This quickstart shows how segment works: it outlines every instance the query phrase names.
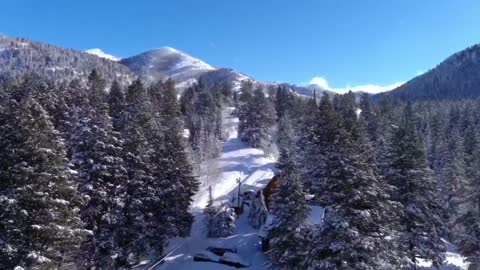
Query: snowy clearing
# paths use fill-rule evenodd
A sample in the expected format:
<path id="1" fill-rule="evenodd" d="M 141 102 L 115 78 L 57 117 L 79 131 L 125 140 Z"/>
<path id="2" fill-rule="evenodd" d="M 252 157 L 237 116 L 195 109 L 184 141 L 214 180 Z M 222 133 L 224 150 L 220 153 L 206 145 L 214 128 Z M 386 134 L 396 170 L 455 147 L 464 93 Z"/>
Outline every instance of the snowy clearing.
<path id="1" fill-rule="evenodd" d="M 203 252 L 208 246 L 232 246 L 237 248 L 239 256 L 248 262 L 251 266 L 242 269 L 264 269 L 264 256 L 261 249 L 258 231 L 249 225 L 246 212 L 236 220 L 236 227 L 234 235 L 224 238 L 206 238 L 203 220 L 203 212 L 208 200 L 209 189 L 208 185 L 201 185 L 199 192 L 195 195 L 191 210 L 195 217 L 190 237 L 173 239 L 166 251 L 172 250 L 180 244 L 179 248 L 165 258 L 165 262 L 155 269 L 168 270 L 198 270 L 207 269 L 211 270 L 234 269 L 234 267 L 211 262 L 193 262 L 193 256 L 197 253 Z M 226 108 L 224 115 L 224 129 L 227 133 L 227 139 L 224 143 L 221 155 L 217 160 L 218 166 L 223 170 L 212 186 L 213 196 L 216 204 L 228 203 L 238 192 L 237 177 L 242 179 L 241 191 L 252 190 L 256 191 L 262 189 L 274 175 L 275 169 L 273 159 L 265 157 L 262 150 L 252 148 L 238 139 L 236 128 L 239 120 L 230 116 L 231 108 Z"/>

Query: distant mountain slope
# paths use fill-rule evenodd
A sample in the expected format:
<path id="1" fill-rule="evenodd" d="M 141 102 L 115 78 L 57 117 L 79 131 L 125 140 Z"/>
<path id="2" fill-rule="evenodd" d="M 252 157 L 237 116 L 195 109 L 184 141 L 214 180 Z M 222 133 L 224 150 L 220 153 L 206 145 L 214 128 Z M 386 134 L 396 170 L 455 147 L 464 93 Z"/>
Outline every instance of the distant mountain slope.
<path id="1" fill-rule="evenodd" d="M 121 82 L 127 82 L 132 80 L 136 76 L 126 67 L 118 63 L 83 52 L 59 47 L 40 42 L 36 42 L 21 38 L 9 38 L 0 34 L 0 78 L 12 78 L 30 73 L 37 73 L 52 79 L 62 79 L 85 78 L 93 69 L 97 69 L 108 80 L 118 79 Z"/>
<path id="2" fill-rule="evenodd" d="M 453 55 L 449 57 L 436 67 L 425 73 L 419 76 L 414 78 L 403 85 L 389 92 L 376 95 L 375 99 L 394 98 L 399 98 L 405 100 L 440 99 L 448 99 L 455 100 L 467 98 L 473 98 L 480 97 L 480 44 L 477 44 Z"/>

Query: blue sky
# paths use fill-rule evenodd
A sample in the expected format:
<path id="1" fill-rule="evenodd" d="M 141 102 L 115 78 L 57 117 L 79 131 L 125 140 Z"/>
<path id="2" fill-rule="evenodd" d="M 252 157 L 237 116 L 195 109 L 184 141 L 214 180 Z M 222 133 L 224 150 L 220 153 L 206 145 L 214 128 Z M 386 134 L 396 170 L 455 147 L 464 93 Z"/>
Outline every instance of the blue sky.
<path id="1" fill-rule="evenodd" d="M 297 1 L 277 0 L 188 0 L 153 1 L 95 0 L 70 1 L 60 0 L 16 0 L 2 2 L 0 12 L 0 32 L 10 36 L 20 36 L 80 50 L 100 48 L 106 52 L 121 57 L 130 56 L 152 48 L 171 46 L 177 48 L 218 67 L 231 67 L 259 80 L 288 82 L 298 84 L 314 82 L 340 91 L 349 88 L 368 85 L 370 89 L 379 91 L 394 84 L 403 82 L 433 67 L 453 53 L 480 42 L 480 0 L 390 0 L 301 0 Z"/>

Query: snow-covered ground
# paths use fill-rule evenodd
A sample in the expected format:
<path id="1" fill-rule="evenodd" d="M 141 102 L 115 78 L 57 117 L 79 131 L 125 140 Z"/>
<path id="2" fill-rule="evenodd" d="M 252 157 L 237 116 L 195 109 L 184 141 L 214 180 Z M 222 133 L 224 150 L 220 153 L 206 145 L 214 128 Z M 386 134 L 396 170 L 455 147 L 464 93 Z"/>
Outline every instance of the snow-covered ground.
<path id="1" fill-rule="evenodd" d="M 447 245 L 446 260 L 446 264 L 440 267 L 440 270 L 466 270 L 468 266 L 468 263 L 466 262 L 464 257 L 459 254 L 456 247 L 452 244 L 446 241 L 445 240 L 446 247 Z M 431 262 L 420 259 L 418 259 L 418 262 L 419 270 L 432 270 L 436 268 L 433 268 Z"/>
<path id="2" fill-rule="evenodd" d="M 190 237 L 175 239 L 170 242 L 166 251 L 175 250 L 166 257 L 164 262 L 155 269 L 162 270 L 211 270 L 234 269 L 234 267 L 208 262 L 193 262 L 193 255 L 213 245 L 230 246 L 235 246 L 240 256 L 249 262 L 251 266 L 243 269 L 264 269 L 264 256 L 261 250 L 258 231 L 250 226 L 247 219 L 247 214 L 240 215 L 236 222 L 236 231 L 232 236 L 224 238 L 206 238 L 205 233 L 203 210 L 207 203 L 210 188 L 206 185 L 202 185 L 199 192 L 195 195 L 191 210 L 195 217 Z M 229 116 L 231 108 L 227 108 L 224 115 L 224 128 L 227 134 L 227 139 L 223 145 L 222 155 L 217 160 L 217 166 L 223 170 L 212 186 L 213 197 L 218 204 L 229 202 L 238 192 L 237 178 L 242 180 L 241 191 L 250 190 L 258 190 L 264 187 L 273 176 L 275 171 L 273 159 L 265 157 L 263 151 L 251 147 L 237 139 L 237 131 L 238 119 Z"/>

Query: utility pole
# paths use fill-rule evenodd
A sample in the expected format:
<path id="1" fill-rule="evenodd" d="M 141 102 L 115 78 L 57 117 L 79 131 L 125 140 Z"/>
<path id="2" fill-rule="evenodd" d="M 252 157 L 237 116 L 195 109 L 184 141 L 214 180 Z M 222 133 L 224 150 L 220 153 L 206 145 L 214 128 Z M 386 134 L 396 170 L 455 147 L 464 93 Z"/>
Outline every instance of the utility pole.
<path id="1" fill-rule="evenodd" d="M 239 209 L 240 207 L 240 196 L 241 192 L 240 194 L 241 190 L 241 179 L 239 176 L 237 179 L 238 186 L 238 190 L 237 205 Z"/>

